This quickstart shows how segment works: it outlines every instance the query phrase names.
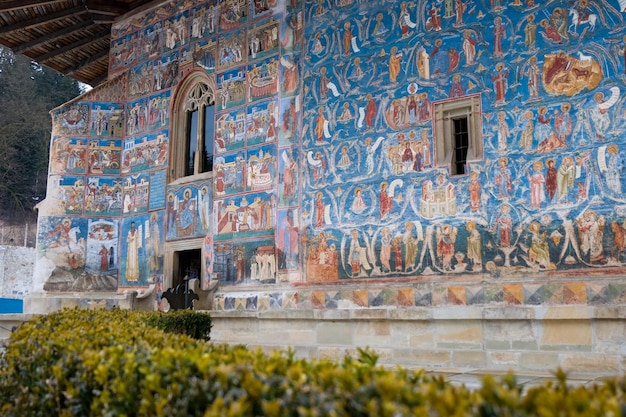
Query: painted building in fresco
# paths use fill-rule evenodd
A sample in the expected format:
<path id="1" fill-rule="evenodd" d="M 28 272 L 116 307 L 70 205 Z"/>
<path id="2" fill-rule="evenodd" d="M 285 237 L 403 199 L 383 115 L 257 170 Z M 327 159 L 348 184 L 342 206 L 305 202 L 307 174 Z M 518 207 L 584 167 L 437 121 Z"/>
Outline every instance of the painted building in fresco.
<path id="1" fill-rule="evenodd" d="M 622 0 L 531 1 L 441 0 L 392 1 L 332 0 L 183 0 L 168 1 L 113 25 L 108 82 L 52 112 L 53 122 L 48 196 L 40 208 L 36 283 L 44 291 L 118 291 L 155 286 L 158 291 L 181 284 L 185 276 L 219 280 L 223 289 L 242 287 L 270 293 L 299 284 L 356 283 L 366 289 L 370 282 L 398 283 L 414 289 L 359 302 L 360 306 L 393 304 L 430 306 L 442 298 L 422 283 L 441 283 L 456 277 L 485 284 L 485 288 L 454 295 L 454 304 L 498 302 L 507 299 L 533 304 L 548 302 L 555 296 L 584 303 L 609 301 L 611 284 L 598 287 L 593 280 L 625 273 L 626 197 L 624 193 L 626 12 Z M 217 308 L 235 308 L 234 300 L 224 299 Z M 501 284 L 513 276 L 519 288 Z M 312 305 L 328 306 L 329 295 Z M 358 299 L 339 292 L 336 297 Z"/>

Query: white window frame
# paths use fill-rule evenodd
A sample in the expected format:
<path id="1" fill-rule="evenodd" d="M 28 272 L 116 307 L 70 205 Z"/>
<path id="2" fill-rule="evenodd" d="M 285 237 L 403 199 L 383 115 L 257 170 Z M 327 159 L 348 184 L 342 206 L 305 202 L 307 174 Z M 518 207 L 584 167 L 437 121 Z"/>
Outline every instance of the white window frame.
<path id="1" fill-rule="evenodd" d="M 466 162 L 479 161 L 484 158 L 484 148 L 482 130 L 482 125 L 481 94 L 456 99 L 437 102 L 433 103 L 434 115 L 434 125 L 433 129 L 435 146 L 435 160 L 436 166 L 449 168 L 451 173 L 453 172 L 455 142 L 454 119 L 466 116 L 468 123 L 468 149 L 466 158 Z M 468 174 L 467 170 L 463 175 Z"/>

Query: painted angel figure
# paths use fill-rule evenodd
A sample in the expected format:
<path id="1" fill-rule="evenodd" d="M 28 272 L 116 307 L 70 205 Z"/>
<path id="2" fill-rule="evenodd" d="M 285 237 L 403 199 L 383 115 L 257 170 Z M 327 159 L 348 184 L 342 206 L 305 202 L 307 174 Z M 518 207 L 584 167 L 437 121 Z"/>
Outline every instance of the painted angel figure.
<path id="1" fill-rule="evenodd" d="M 596 105 L 590 109 L 590 116 L 596 131 L 596 139 L 604 140 L 611 125 L 611 120 L 610 115 L 608 112 L 611 107 L 616 104 L 620 97 L 620 91 L 619 87 L 611 87 L 611 97 L 605 100 L 604 94 L 600 92 L 595 93 L 593 97 Z"/>
<path id="2" fill-rule="evenodd" d="M 375 165 L 374 156 L 376 151 L 384 139 L 381 135 L 376 141 L 373 145 L 370 137 L 366 138 L 365 145 L 366 143 L 366 159 L 365 163 L 366 169 L 366 175 L 371 176 L 374 172 Z"/>
<path id="3" fill-rule="evenodd" d="M 325 184 L 326 168 L 327 167 L 326 160 L 321 151 L 315 152 L 315 156 L 313 156 L 313 151 L 309 151 L 307 154 L 307 160 L 311 168 L 312 178 L 312 182 L 313 186 L 323 185 Z"/>

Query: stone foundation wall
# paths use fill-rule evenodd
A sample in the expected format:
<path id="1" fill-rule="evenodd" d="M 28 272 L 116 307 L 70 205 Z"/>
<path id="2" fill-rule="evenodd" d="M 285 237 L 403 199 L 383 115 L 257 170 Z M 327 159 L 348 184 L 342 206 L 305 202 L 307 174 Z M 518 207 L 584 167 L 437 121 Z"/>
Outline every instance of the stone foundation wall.
<path id="1" fill-rule="evenodd" d="M 626 336 L 626 285 L 621 277 L 583 277 L 574 275 L 566 279 L 554 278 L 549 279 L 504 277 L 490 280 L 451 278 L 444 281 L 429 281 L 423 277 L 396 283 L 370 282 L 366 287 L 360 283 L 337 285 L 307 285 L 278 288 L 225 288 L 216 295 L 212 341 L 238 343 L 270 349 L 292 347 L 303 357 L 339 357 L 357 352 L 357 348 L 371 347 L 381 354 L 381 363 L 433 369 L 478 369 L 486 371 L 548 372 L 560 367 L 566 370 L 590 374 L 616 374 L 625 370 Z"/>
<path id="2" fill-rule="evenodd" d="M 301 356 L 307 358 L 340 358 L 346 355 L 355 355 L 358 348 L 370 347 L 380 354 L 380 363 L 430 369 L 477 369 L 488 372 L 510 370 L 518 372 L 548 372 L 560 367 L 569 372 L 599 375 L 621 374 L 625 370 L 624 353 L 626 349 L 626 306 L 522 306 L 518 307 L 498 306 L 459 306 L 450 308 L 395 308 L 352 310 L 217 311 L 212 313 L 215 321 L 211 336 L 214 342 L 239 343 L 268 350 L 291 347 Z"/>

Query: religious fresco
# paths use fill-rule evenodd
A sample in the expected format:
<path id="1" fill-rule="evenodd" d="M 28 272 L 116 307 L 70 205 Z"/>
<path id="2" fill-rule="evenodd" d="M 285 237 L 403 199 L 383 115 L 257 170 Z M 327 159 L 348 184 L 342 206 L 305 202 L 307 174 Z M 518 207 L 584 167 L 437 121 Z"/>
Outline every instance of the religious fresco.
<path id="1" fill-rule="evenodd" d="M 141 30 L 139 36 L 139 47 L 138 60 L 146 60 L 157 57 L 163 52 L 164 38 L 163 27 L 161 21 L 146 27 Z"/>
<path id="2" fill-rule="evenodd" d="M 149 98 L 144 98 L 129 103 L 126 108 L 126 135 L 134 135 L 142 133 L 148 130 L 148 121 L 149 119 L 148 114 Z"/>
<path id="3" fill-rule="evenodd" d="M 170 97 L 171 93 L 169 89 L 161 93 L 152 95 L 151 94 L 148 104 L 148 112 L 147 125 L 149 130 L 154 130 L 166 127 L 169 125 Z"/>
<path id="4" fill-rule="evenodd" d="M 138 216 L 123 218 L 121 232 L 121 246 L 119 287 L 145 287 L 151 282 L 156 282 L 163 271 L 163 246 L 164 242 L 163 225 L 163 211 L 158 211 Z"/>
<path id="5" fill-rule="evenodd" d="M 188 12 L 184 12 L 163 21 L 163 36 L 164 38 L 163 43 L 164 51 L 167 52 L 176 49 L 181 46 L 186 44 L 190 38 L 190 30 Z"/>
<path id="6" fill-rule="evenodd" d="M 274 191 L 267 191 L 229 197 L 225 199 L 215 200 L 213 205 L 214 237 L 216 241 L 226 240 L 235 238 L 249 238 L 272 235 L 274 234 L 276 222 L 276 197 Z"/>
<path id="7" fill-rule="evenodd" d="M 73 136 L 83 136 L 88 134 L 90 122 L 89 105 L 90 104 L 78 102 L 59 109 L 52 112 L 53 131 L 56 135 Z"/>
<path id="8" fill-rule="evenodd" d="M 129 97 L 138 97 L 152 92 L 154 80 L 153 75 L 154 66 L 152 61 L 146 61 L 131 68 L 129 74 Z"/>
<path id="9" fill-rule="evenodd" d="M 203 68 L 208 73 L 212 73 L 216 70 L 217 42 L 216 38 L 206 40 L 202 40 L 197 42 L 191 46 L 189 51 L 185 60 L 192 60 L 195 66 Z"/>
<path id="10" fill-rule="evenodd" d="M 150 185 L 149 174 L 145 172 L 123 177 L 123 214 L 131 214 L 144 212 L 148 211 Z"/>
<path id="11" fill-rule="evenodd" d="M 111 42 L 111 46 L 109 66 L 109 71 L 113 73 L 119 72 L 127 68 L 135 63 L 139 55 L 138 46 L 136 42 L 138 34 L 129 34 L 125 36 L 117 38 Z"/>
<path id="12" fill-rule="evenodd" d="M 225 243 L 215 242 L 213 252 L 213 276 L 218 279 L 222 285 L 235 285 L 257 283 L 261 283 L 266 284 L 275 283 L 277 270 L 276 243 L 272 237 L 271 239 L 264 239 L 244 240 L 231 243 Z"/>
<path id="13" fill-rule="evenodd" d="M 216 110 L 220 111 L 242 105 L 246 102 L 246 93 L 247 87 L 245 67 L 241 67 L 227 71 L 223 73 L 217 74 L 217 90 Z"/>
<path id="14" fill-rule="evenodd" d="M 105 176 L 93 177 L 89 176 L 86 180 L 85 193 L 85 215 L 113 216 L 118 216 L 122 213 L 124 193 L 122 178 L 116 177 L 103 177 Z"/>
<path id="15" fill-rule="evenodd" d="M 283 146 L 292 145 L 299 143 L 298 135 L 300 123 L 301 105 L 299 96 L 295 96 L 280 99 L 280 116 L 278 130 L 278 135 L 279 145 Z"/>
<path id="16" fill-rule="evenodd" d="M 68 176 L 63 177 L 49 178 L 52 180 L 56 180 L 56 188 L 58 191 L 60 199 L 60 206 L 62 211 L 67 214 L 82 214 L 83 211 L 85 186 L 84 177 Z"/>
<path id="17" fill-rule="evenodd" d="M 106 139 L 96 140 L 90 140 L 88 149 L 87 160 L 90 174 L 98 174 L 115 175 L 120 173 L 121 149 L 121 140 Z"/>
<path id="18" fill-rule="evenodd" d="M 128 138 L 124 142 L 124 148 L 122 152 L 122 173 L 136 172 L 159 167 L 165 166 L 167 162 L 169 142 L 168 136 L 169 132 L 166 130 L 147 134 L 145 136 Z"/>
<path id="19" fill-rule="evenodd" d="M 278 271 L 304 271 L 302 279 L 311 284 L 355 279 L 463 275 L 505 276 L 547 272 L 551 275 L 593 270 L 612 275 L 625 269 L 626 197 L 623 192 L 626 69 L 623 59 L 626 22 L 616 2 L 589 0 L 565 2 L 387 1 L 324 0 L 264 2 L 225 0 L 210 2 L 170 2 L 113 26 L 111 74 L 128 71 L 128 103 L 100 101 L 71 103 L 53 112 L 50 198 L 58 224 L 69 214 L 94 216 L 93 223 L 120 221 L 119 285 L 133 287 L 159 281 L 163 257 L 155 256 L 159 268 L 150 271 L 145 235 L 153 213 L 160 228 L 159 242 L 197 237 L 209 238 L 203 252 L 207 268 L 225 284 L 275 282 Z M 216 80 L 216 99 L 213 181 L 167 184 L 170 109 L 184 64 L 201 68 Z M 455 175 L 437 144 L 434 108 L 470 96 L 479 100 L 483 150 L 468 161 L 461 175 Z M 99 272 L 105 256 L 94 247 L 87 263 L 94 274 Z M 132 265 L 137 258 L 137 279 L 133 265 L 127 279 L 129 247 Z M 132 218 L 137 239 L 128 243 Z"/>
<path id="20" fill-rule="evenodd" d="M 87 246 L 85 270 L 89 273 L 104 276 L 108 276 L 117 282 L 118 264 L 118 260 L 117 256 L 119 248 L 119 221 L 107 219 L 89 219 L 87 228 L 88 228 Z"/>
<path id="21" fill-rule="evenodd" d="M 117 221 L 110 222 L 106 220 L 94 221 L 84 218 L 51 216 L 39 218 L 38 243 L 38 264 L 46 273 L 43 289 L 47 291 L 115 291 L 117 287 L 117 270 L 114 265 L 109 267 L 111 258 L 107 256 L 107 271 L 94 267 L 93 248 L 94 242 L 99 239 L 101 243 L 108 245 L 109 249 L 117 245 Z"/>
<path id="22" fill-rule="evenodd" d="M 171 240 L 194 237 L 204 236 L 211 233 L 211 224 L 212 220 L 210 216 L 211 203 L 211 186 L 209 182 L 200 182 L 202 183 L 187 184 L 180 186 L 168 186 L 167 191 L 166 215 L 167 227 L 167 239 Z"/>
<path id="23" fill-rule="evenodd" d="M 274 20 L 267 21 L 261 22 L 248 29 L 248 60 L 257 60 L 275 54 L 279 51 L 279 22 Z"/>
<path id="24" fill-rule="evenodd" d="M 214 197 L 219 198 L 228 195 L 240 193 L 245 191 L 248 178 L 248 165 L 247 165 L 244 151 L 239 151 L 234 153 L 218 156 L 214 158 L 214 174 L 213 187 Z"/>
<path id="25" fill-rule="evenodd" d="M 203 275 L 202 286 L 203 289 L 208 289 L 210 281 L 214 278 L 214 260 L 215 258 L 214 253 L 213 236 L 209 234 L 205 236 L 202 250 L 203 256 L 203 267 L 204 271 Z"/>
<path id="26" fill-rule="evenodd" d="M 40 219 L 40 226 L 38 232 L 38 251 L 40 255 L 55 261 L 55 265 L 68 270 L 73 270 L 84 267 L 86 258 L 87 223 L 86 219 L 73 217 L 44 217 Z"/>
<path id="27" fill-rule="evenodd" d="M 248 123 L 245 108 L 238 108 L 238 109 L 215 115 L 215 123 L 214 154 L 220 154 L 245 147 L 246 132 Z"/>
<path id="28" fill-rule="evenodd" d="M 301 217 L 307 229 L 305 237 L 307 281 L 430 274 L 505 273 L 624 265 L 612 253 L 619 253 L 624 216 L 621 146 L 624 80 L 623 46 L 624 17 L 615 4 L 601 2 L 516 2 L 505 5 L 499 2 L 367 2 L 367 8 L 354 2 L 306 1 L 305 14 L 303 117 L 303 197 Z M 485 159 L 468 163 L 464 175 L 452 176 L 448 165 L 437 165 L 433 121 L 433 105 L 478 94 L 481 100 Z M 329 271 L 327 259 L 336 257 L 336 270 Z M 325 241 L 334 243 L 336 254 Z"/>
<path id="29" fill-rule="evenodd" d="M 248 102 L 252 102 L 270 97 L 276 94 L 279 77 L 279 63 L 277 57 L 271 57 L 258 62 L 252 63 L 248 65 L 248 71 L 247 75 L 248 83 Z"/>
<path id="30" fill-rule="evenodd" d="M 189 14 L 191 22 L 191 31 L 190 33 L 192 41 L 208 37 L 216 32 L 216 25 L 217 9 L 214 2 L 203 2 L 204 4 L 191 10 Z"/>
<path id="31" fill-rule="evenodd" d="M 280 90 L 282 95 L 294 95 L 298 94 L 300 72 L 299 63 L 301 60 L 299 55 L 283 55 L 280 59 Z"/>
<path id="32" fill-rule="evenodd" d="M 85 139 L 77 138 L 73 138 L 62 136 L 52 138 L 50 150 L 50 172 L 54 174 L 85 174 L 87 166 L 87 145 Z"/>
<path id="33" fill-rule="evenodd" d="M 243 24 L 247 22 L 249 11 L 247 0 L 218 0 L 219 10 L 218 26 L 220 31 L 228 31 L 239 28 Z"/>
<path id="34" fill-rule="evenodd" d="M 274 143 L 255 148 L 248 148 L 247 154 L 246 187 L 246 191 L 258 191 L 275 187 L 277 177 L 277 157 L 276 153 L 277 149 Z"/>
<path id="35" fill-rule="evenodd" d="M 98 102 L 93 102 L 91 109 L 91 123 L 89 135 L 93 136 L 122 137 L 125 125 L 124 118 L 124 106 L 122 103 Z"/>
<path id="36" fill-rule="evenodd" d="M 240 65 L 245 62 L 247 56 L 246 41 L 246 33 L 244 30 L 219 36 L 218 41 L 217 69 L 221 71 Z"/>
<path id="37" fill-rule="evenodd" d="M 171 88 L 175 86 L 178 80 L 179 72 L 179 51 L 163 56 L 159 59 L 155 60 L 153 70 L 153 91 L 159 91 L 163 89 Z"/>
<path id="38" fill-rule="evenodd" d="M 290 148 L 279 148 L 278 166 L 279 176 L 278 180 L 279 186 L 279 196 L 278 201 L 279 207 L 296 206 L 299 201 L 300 170 L 298 162 L 301 157 L 299 147 L 292 147 Z"/>
<path id="39" fill-rule="evenodd" d="M 246 118 L 246 146 L 252 146 L 268 142 L 274 142 L 277 138 L 277 125 L 276 114 L 277 102 L 274 100 L 270 101 L 251 104 L 247 107 L 248 111 Z"/>
<path id="40" fill-rule="evenodd" d="M 301 227 L 299 221 L 300 216 L 297 208 L 291 208 L 278 210 L 277 215 L 276 253 L 278 270 L 298 270 L 300 263 L 300 246 L 299 231 Z"/>
<path id="41" fill-rule="evenodd" d="M 152 171 L 148 174 L 150 175 L 149 180 L 150 189 L 149 192 L 149 210 L 153 211 L 153 210 L 165 208 L 166 177 L 166 170 L 160 170 L 158 171 Z"/>
<path id="42" fill-rule="evenodd" d="M 287 9 L 290 13 L 281 21 L 280 35 L 281 49 L 284 51 L 297 51 L 301 50 L 304 28 L 304 18 L 302 10 L 298 10 L 298 4 L 292 5 L 290 0 L 287 3 Z M 298 3 L 297 1 L 292 3 Z"/>

